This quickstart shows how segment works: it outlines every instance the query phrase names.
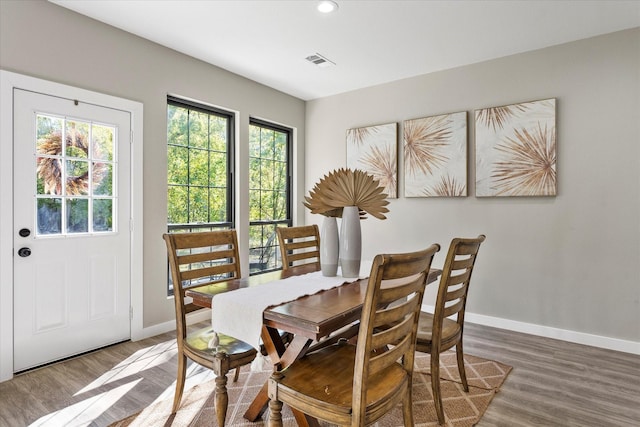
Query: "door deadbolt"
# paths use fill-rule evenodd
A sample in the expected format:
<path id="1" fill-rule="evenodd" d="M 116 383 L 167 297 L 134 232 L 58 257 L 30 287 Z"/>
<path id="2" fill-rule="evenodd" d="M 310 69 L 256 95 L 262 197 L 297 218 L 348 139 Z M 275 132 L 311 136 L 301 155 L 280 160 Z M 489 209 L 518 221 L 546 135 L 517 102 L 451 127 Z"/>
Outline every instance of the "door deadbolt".
<path id="1" fill-rule="evenodd" d="M 21 257 L 27 257 L 31 255 L 31 251 L 30 248 L 26 247 L 25 247 L 18 249 L 18 255 Z"/>
<path id="2" fill-rule="evenodd" d="M 27 228 L 21 228 L 23 229 L 19 230 L 19 235 L 22 237 L 28 237 L 31 233 L 29 229 Z"/>

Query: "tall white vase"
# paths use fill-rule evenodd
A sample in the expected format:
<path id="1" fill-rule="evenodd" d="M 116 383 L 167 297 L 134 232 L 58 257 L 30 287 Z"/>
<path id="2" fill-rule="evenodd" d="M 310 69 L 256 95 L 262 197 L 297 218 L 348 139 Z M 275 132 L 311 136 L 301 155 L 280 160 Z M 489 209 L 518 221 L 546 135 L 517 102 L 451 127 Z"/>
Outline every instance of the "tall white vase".
<path id="1" fill-rule="evenodd" d="M 321 225 L 320 238 L 320 263 L 323 276 L 333 277 L 337 275 L 339 252 L 339 237 L 336 217 L 331 217 L 325 216 Z"/>
<path id="2" fill-rule="evenodd" d="M 361 227 L 360 223 L 359 210 L 357 206 L 348 206 L 343 208 L 342 220 L 340 230 L 340 260 L 342 276 L 346 278 L 355 278 L 359 276 L 361 257 Z"/>

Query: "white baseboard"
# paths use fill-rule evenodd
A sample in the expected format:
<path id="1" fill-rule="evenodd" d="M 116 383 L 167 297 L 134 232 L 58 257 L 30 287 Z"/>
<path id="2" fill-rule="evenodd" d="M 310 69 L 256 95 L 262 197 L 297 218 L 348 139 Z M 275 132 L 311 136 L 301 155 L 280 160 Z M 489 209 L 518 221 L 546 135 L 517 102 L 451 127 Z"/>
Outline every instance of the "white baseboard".
<path id="1" fill-rule="evenodd" d="M 171 331 L 175 331 L 176 327 L 176 323 L 174 319 L 166 322 L 143 328 L 142 333 L 131 340 L 136 341 L 154 336 Z M 211 310 L 199 310 L 187 315 L 187 324 L 193 324 L 205 321 L 211 321 Z"/>
<path id="2" fill-rule="evenodd" d="M 630 341 L 567 330 L 500 318 L 466 312 L 465 317 L 465 321 L 472 323 L 539 336 L 561 340 L 574 343 L 586 345 L 633 354 L 640 355 L 640 342 Z M 433 312 L 434 306 L 423 305 L 423 310 Z"/>

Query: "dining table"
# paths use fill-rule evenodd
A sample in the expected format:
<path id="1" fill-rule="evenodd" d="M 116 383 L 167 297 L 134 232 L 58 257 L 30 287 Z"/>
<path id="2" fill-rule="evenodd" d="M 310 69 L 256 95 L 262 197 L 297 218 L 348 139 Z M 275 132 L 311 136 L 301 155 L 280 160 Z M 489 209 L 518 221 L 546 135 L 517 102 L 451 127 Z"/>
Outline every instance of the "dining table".
<path id="1" fill-rule="evenodd" d="M 357 278 L 338 286 L 268 307 L 262 312 L 262 326 L 260 335 L 264 348 L 275 371 L 283 370 L 311 350 L 340 338 L 350 338 L 357 334 L 357 323 L 360 319 L 367 288 L 368 278 Z M 279 270 L 187 289 L 185 295 L 192 298 L 193 304 L 202 307 L 211 308 L 216 295 L 259 286 L 266 286 L 290 277 L 315 273 L 319 271 L 314 263 L 292 267 L 286 270 Z M 268 406 L 268 380 L 262 387 L 245 413 L 244 418 L 253 422 L 261 418 Z M 320 426 L 316 419 L 294 410 L 294 416 L 299 426 L 304 427 Z M 427 278 L 427 284 L 435 282 L 442 272 L 438 269 L 431 269 Z M 289 337 L 286 343 L 282 336 Z"/>

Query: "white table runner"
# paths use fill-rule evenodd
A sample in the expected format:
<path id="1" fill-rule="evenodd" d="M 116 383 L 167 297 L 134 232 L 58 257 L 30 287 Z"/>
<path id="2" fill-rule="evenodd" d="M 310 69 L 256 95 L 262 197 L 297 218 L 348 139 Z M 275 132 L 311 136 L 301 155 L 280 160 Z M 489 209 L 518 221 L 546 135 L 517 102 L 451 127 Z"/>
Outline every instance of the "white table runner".
<path id="1" fill-rule="evenodd" d="M 298 276 L 294 276 L 258 286 L 240 289 L 216 295 L 212 298 L 212 326 L 215 331 L 237 338 L 246 342 L 259 350 L 264 310 L 269 307 L 292 301 L 303 296 L 310 295 L 361 279 L 369 276 L 372 262 L 362 261 L 360 278 L 344 278 L 340 275 L 333 277 L 324 277 L 320 271 Z"/>

